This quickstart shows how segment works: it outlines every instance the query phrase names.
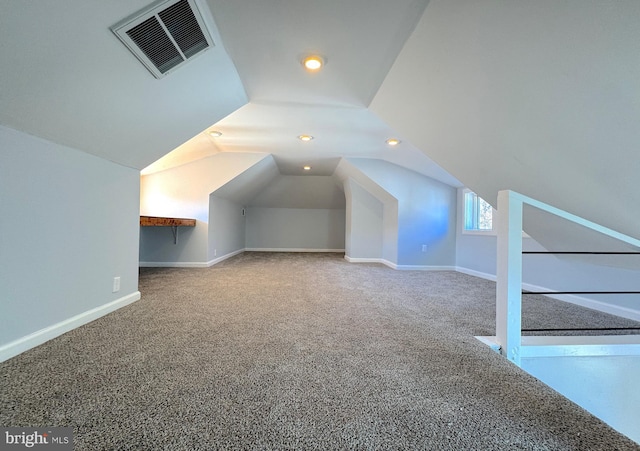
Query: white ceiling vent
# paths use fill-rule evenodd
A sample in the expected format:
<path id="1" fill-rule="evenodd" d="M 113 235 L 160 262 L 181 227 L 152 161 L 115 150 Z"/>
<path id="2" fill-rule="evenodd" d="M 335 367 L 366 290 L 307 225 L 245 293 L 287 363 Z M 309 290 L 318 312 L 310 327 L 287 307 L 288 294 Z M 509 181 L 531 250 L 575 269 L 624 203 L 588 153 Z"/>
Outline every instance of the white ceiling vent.
<path id="1" fill-rule="evenodd" d="M 114 25 L 111 29 L 156 78 L 161 78 L 203 51 L 214 45 L 200 13 L 194 0 L 161 0 L 142 11 Z"/>

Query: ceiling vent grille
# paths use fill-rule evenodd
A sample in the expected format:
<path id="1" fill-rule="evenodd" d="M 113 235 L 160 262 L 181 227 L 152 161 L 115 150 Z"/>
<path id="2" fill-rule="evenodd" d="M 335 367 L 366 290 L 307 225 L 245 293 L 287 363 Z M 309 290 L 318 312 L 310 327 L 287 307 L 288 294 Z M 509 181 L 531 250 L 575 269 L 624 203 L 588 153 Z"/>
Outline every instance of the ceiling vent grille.
<path id="1" fill-rule="evenodd" d="M 214 45 L 194 0 L 163 0 L 153 4 L 148 8 L 114 25 L 111 29 L 156 78 L 161 78 L 200 53 Z"/>

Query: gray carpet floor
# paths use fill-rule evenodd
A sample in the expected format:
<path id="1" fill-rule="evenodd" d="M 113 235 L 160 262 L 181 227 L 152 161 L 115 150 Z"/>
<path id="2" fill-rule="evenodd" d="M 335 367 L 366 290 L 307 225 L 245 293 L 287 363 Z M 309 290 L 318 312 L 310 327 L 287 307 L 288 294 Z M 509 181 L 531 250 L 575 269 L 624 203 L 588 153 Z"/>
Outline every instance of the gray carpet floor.
<path id="1" fill-rule="evenodd" d="M 73 426 L 76 449 L 177 449 L 278 449 L 330 450 L 339 449 L 510 450 L 636 450 L 640 447 L 474 339 L 475 335 L 495 335 L 495 283 L 458 273 L 397 271 L 375 264 L 349 264 L 338 254 L 245 253 L 206 269 L 141 269 L 141 300 L 0 364 L 0 425 Z M 523 321 L 526 327 L 638 327 L 637 323 L 558 302 L 534 299 L 525 303 Z"/>

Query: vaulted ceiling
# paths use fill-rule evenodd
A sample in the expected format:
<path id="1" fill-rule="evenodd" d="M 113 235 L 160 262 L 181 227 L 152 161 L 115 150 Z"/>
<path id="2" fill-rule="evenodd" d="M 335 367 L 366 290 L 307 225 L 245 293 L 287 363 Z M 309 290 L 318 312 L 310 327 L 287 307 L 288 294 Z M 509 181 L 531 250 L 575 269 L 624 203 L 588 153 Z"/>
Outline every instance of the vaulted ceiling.
<path id="1" fill-rule="evenodd" d="M 248 99 L 233 63 L 221 45 L 208 50 L 181 69 L 160 80 L 154 78 L 111 32 L 110 27 L 149 4 L 148 0 L 105 1 L 64 0 L 52 2 L 20 2 L 1 0 L 0 5 L 0 56 L 2 63 L 0 98 L 0 123 L 104 158 L 128 166 L 141 169 L 246 103 Z M 221 43 L 221 38 L 214 27 L 211 31 L 215 40 Z"/>
<path id="2" fill-rule="evenodd" d="M 580 0 L 513 2 L 486 1 L 432 1 L 402 51 L 370 106 L 373 111 L 449 172 L 494 205 L 499 190 L 511 189 L 636 238 L 640 238 L 640 191 L 636 187 L 640 169 L 640 1 L 601 2 Z M 528 232 L 540 239 L 549 232 L 530 221 Z"/>
<path id="3" fill-rule="evenodd" d="M 282 175 L 302 175 L 304 165 L 311 165 L 310 175 L 331 175 L 342 155 L 386 159 L 454 185 L 460 183 L 407 141 L 392 149 L 384 141 L 398 134 L 367 108 L 395 59 L 425 9 L 428 0 L 399 0 L 373 4 L 367 0 L 308 2 L 267 2 L 258 0 L 216 1 L 196 1 L 215 45 L 180 68 L 161 79 L 154 78 L 111 32 L 110 27 L 152 3 L 148 0 L 110 1 L 63 0 L 36 4 L 3 0 L 0 22 L 2 64 L 12 70 L 3 72 L 0 96 L 0 123 L 115 161 L 150 173 L 222 152 L 263 152 L 273 155 Z M 302 57 L 310 52 L 324 56 L 326 65 L 320 73 L 306 73 L 301 64 Z M 204 133 L 214 127 L 223 134 L 216 140 Z M 306 144 L 296 138 L 303 133 L 315 138 Z"/>
<path id="4" fill-rule="evenodd" d="M 635 178 L 640 171 L 640 88 L 640 51 L 640 3 L 633 1 L 602 2 L 579 0 L 525 2 L 426 0 L 334 0 L 297 2 L 280 0 L 196 0 L 216 45 L 163 79 L 155 79 L 112 33 L 109 27 L 151 3 L 147 0 L 58 0 L 54 2 L 25 2 L 0 0 L 0 56 L 3 68 L 0 78 L 0 123 L 138 169 L 158 170 L 222 152 L 261 152 L 272 155 L 281 174 L 301 176 L 303 163 L 312 166 L 311 176 L 331 174 L 341 156 L 383 159 L 412 169 L 455 186 L 464 183 L 494 204 L 499 189 L 513 189 L 633 236 L 640 237 L 636 211 L 640 204 Z M 299 60 L 308 53 L 318 53 L 327 60 L 322 72 L 311 74 L 304 71 Z M 398 137 L 402 144 L 392 149 L 384 143 L 388 137 Z M 213 128 L 223 133 L 218 139 L 203 133 Z M 315 138 L 306 144 L 296 138 L 303 133 Z"/>

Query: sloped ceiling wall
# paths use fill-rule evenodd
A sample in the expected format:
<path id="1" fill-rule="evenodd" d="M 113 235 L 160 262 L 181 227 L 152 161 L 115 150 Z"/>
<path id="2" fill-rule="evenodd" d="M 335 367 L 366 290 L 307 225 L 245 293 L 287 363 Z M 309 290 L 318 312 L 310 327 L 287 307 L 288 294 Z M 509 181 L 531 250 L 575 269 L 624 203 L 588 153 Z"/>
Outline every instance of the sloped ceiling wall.
<path id="1" fill-rule="evenodd" d="M 629 1 L 607 2 L 584 0 L 509 2 L 494 0 L 459 2 L 432 0 L 371 105 L 371 109 L 442 167 L 495 206 L 498 190 L 512 189 L 636 238 L 640 238 L 640 224 L 637 213 L 640 202 L 637 177 L 640 172 L 640 90 L 637 85 L 640 78 L 640 2 Z"/>
<path id="2" fill-rule="evenodd" d="M 254 207 L 282 208 L 325 209 L 345 209 L 345 195 L 341 184 L 337 184 L 332 176 L 303 176 L 281 175 L 248 202 L 247 206 Z"/>
<path id="3" fill-rule="evenodd" d="M 227 195 L 223 196 L 235 201 L 246 196 L 250 196 L 261 184 L 266 183 L 277 173 L 273 159 L 270 155 L 253 153 L 234 154 L 220 153 L 210 157 L 164 171 L 141 177 L 140 214 L 144 215 L 194 218 L 206 222 L 209 214 L 209 195 L 219 190 L 226 191 Z M 246 179 L 242 174 L 250 170 L 252 184 L 244 188 L 241 182 Z M 240 176 L 240 182 L 233 181 Z M 223 188 L 230 183 L 232 187 Z"/>
<path id="4" fill-rule="evenodd" d="M 402 0 L 386 1 L 356 0 L 287 1 L 243 0 L 207 0 L 225 39 L 225 44 L 238 69 L 251 102 L 260 103 L 362 107 L 368 105 L 405 41 L 426 7 L 428 0 Z M 327 67 L 331 68 L 311 78 L 302 71 L 294 70 L 305 53 L 319 53 L 327 59 Z"/>
<path id="5" fill-rule="evenodd" d="M 150 0 L 133 0 L 126 2 L 66 0 L 62 2 L 36 2 L 2 1 L 0 17 L 0 44 L 0 58 L 3 67 L 0 94 L 0 123 L 101 157 L 133 168 L 142 169 L 207 127 L 221 119 L 247 102 L 246 94 L 235 67 L 224 49 L 214 21 L 204 1 L 199 3 L 216 45 L 165 78 L 155 79 L 115 36 L 108 27 L 148 5 Z"/>
<path id="6" fill-rule="evenodd" d="M 227 199 L 239 205 L 246 205 L 252 199 L 262 191 L 271 183 L 280 176 L 274 160 L 271 155 L 265 155 L 264 158 L 243 172 L 239 174 L 211 193 L 211 195 Z M 233 154 L 223 153 L 225 158 L 233 160 L 235 156 Z M 199 164 L 196 161 L 194 165 Z"/>

